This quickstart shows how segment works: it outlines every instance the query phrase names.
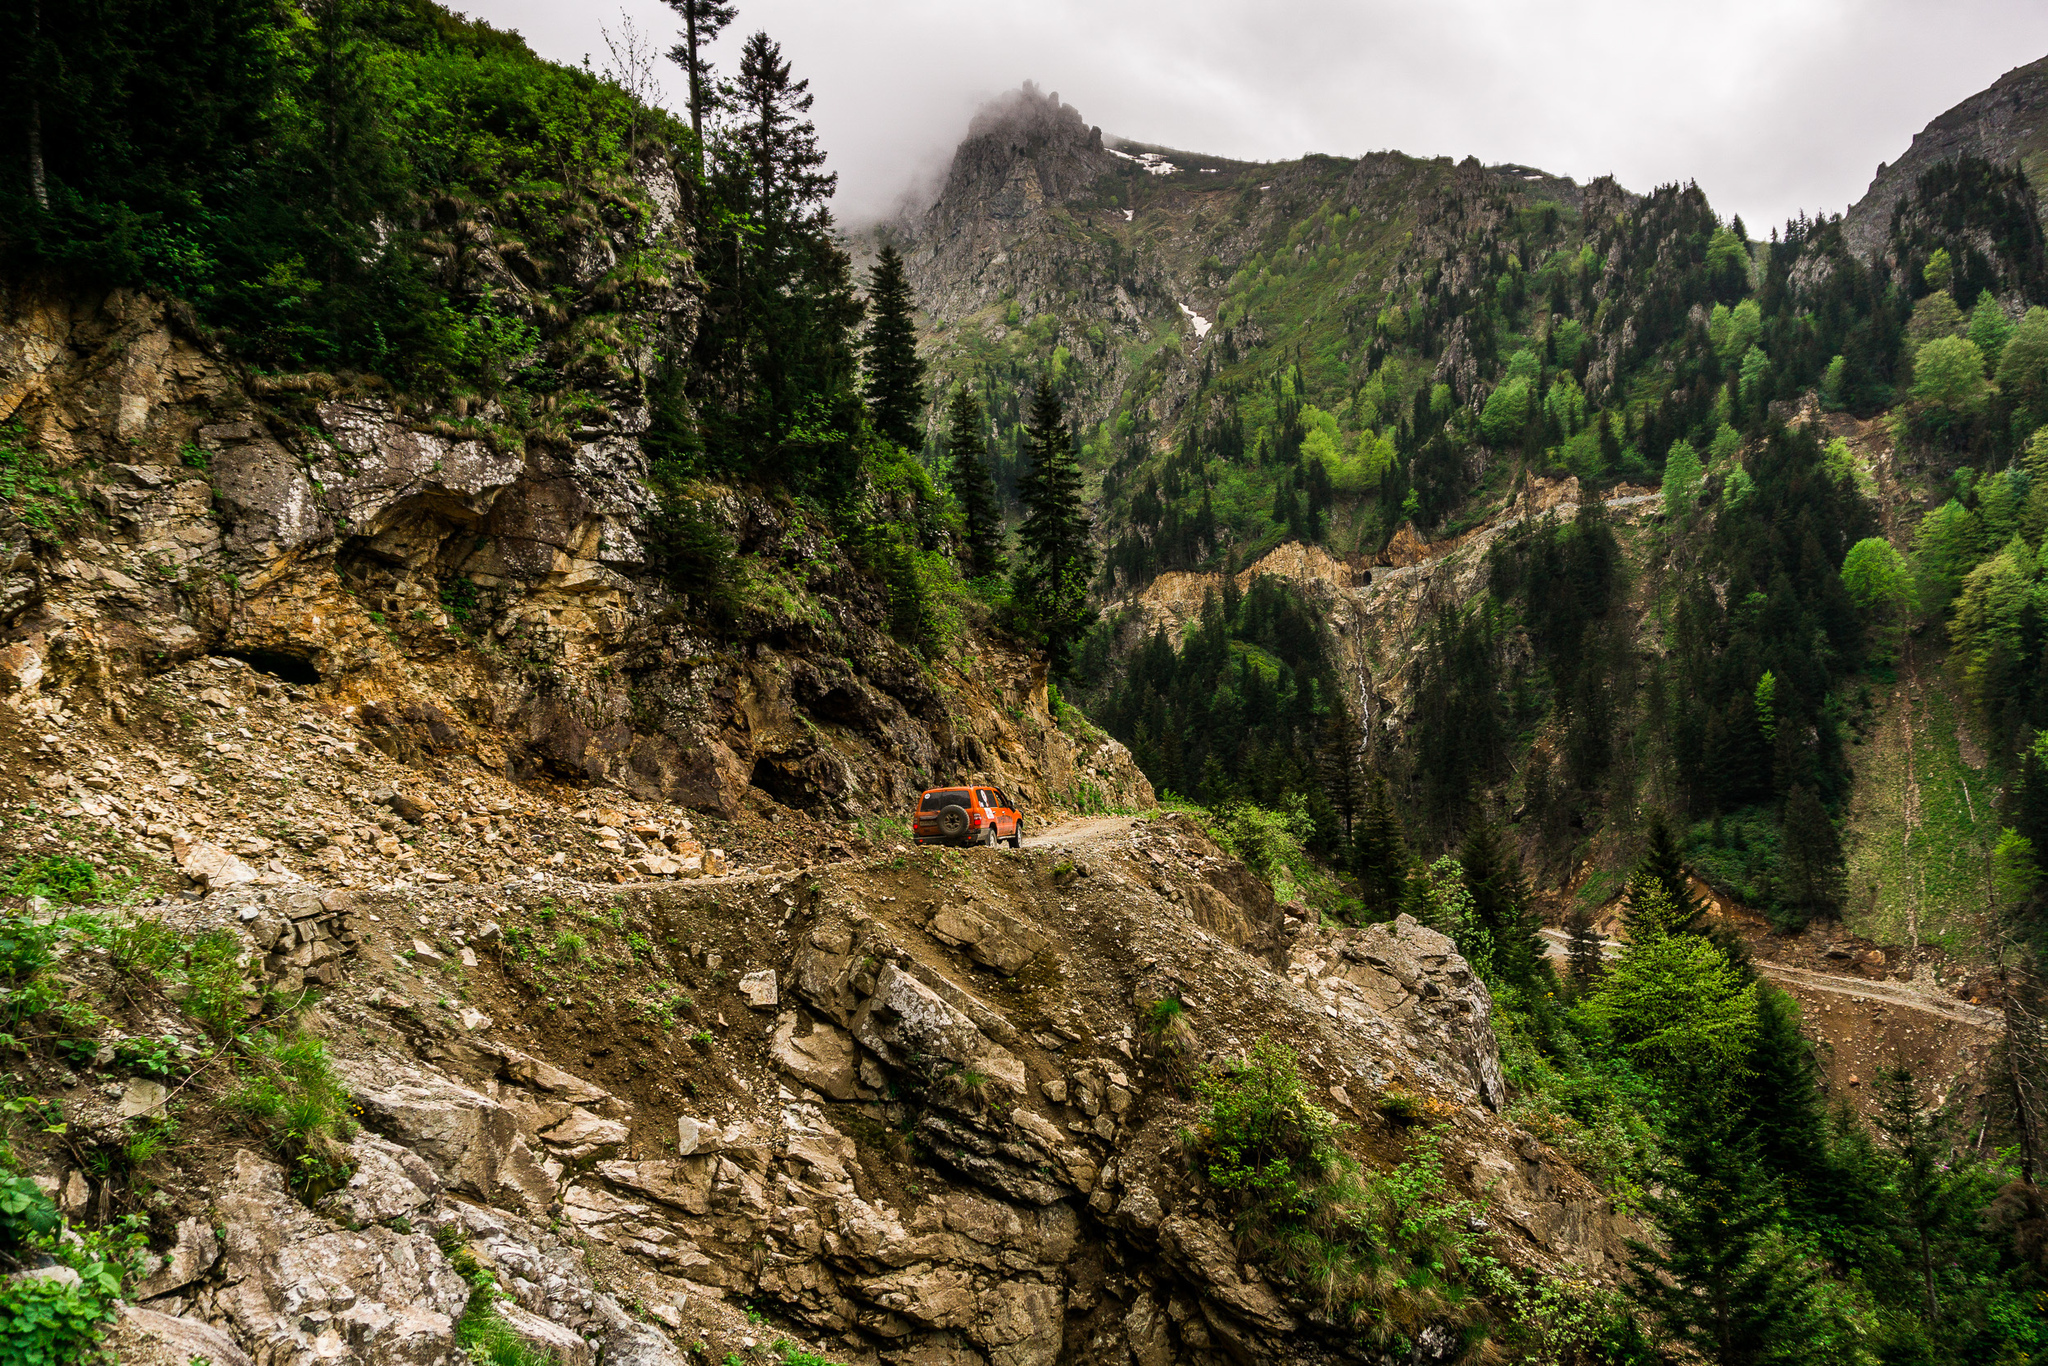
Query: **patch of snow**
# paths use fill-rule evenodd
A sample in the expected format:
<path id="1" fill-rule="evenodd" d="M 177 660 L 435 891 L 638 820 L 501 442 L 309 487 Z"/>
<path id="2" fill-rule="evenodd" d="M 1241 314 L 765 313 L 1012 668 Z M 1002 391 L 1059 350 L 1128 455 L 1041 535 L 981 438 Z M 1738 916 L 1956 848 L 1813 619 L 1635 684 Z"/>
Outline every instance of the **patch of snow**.
<path id="1" fill-rule="evenodd" d="M 1262 192 L 1270 190 L 1272 188 L 1271 184 L 1263 184 L 1258 187 Z"/>
<path id="2" fill-rule="evenodd" d="M 1212 327 L 1212 323 L 1184 304 L 1176 304 L 1179 309 L 1194 327 L 1198 340 L 1205 338 Z"/>
<path id="3" fill-rule="evenodd" d="M 1201 168 L 1201 173 L 1208 174 L 1215 174 L 1219 173 L 1217 168 Z"/>
<path id="4" fill-rule="evenodd" d="M 1105 147 L 1111 154 L 1140 165 L 1150 175 L 1167 175 L 1175 173 L 1179 168 L 1169 161 L 1160 153 L 1152 152 L 1132 154 L 1113 148 Z"/>
<path id="5" fill-rule="evenodd" d="M 1537 181 L 1543 178 L 1540 174 L 1526 174 L 1521 177 L 1526 181 Z"/>
<path id="6" fill-rule="evenodd" d="M 1122 211 L 1125 221 L 1129 222 L 1133 221 L 1134 211 L 1127 208 Z"/>

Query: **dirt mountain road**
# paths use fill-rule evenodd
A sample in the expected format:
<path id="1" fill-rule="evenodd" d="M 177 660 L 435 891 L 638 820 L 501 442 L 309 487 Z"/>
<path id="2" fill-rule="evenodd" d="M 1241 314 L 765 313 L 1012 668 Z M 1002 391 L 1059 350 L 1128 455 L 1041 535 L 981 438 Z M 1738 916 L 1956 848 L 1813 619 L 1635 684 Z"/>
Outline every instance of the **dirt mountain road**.
<path id="1" fill-rule="evenodd" d="M 1997 1032 L 2003 1031 L 2003 1016 L 1996 1010 L 1925 992 L 1901 983 L 1827 974 L 1758 959 L 1754 963 L 1760 972 L 1789 986 L 1838 995 L 1874 1004 L 1891 1005 L 1935 1015 L 1952 1022 Z M 1541 931 L 1552 958 L 1563 959 L 1568 937 L 1562 930 L 1547 928 Z M 1623 946 L 1619 940 L 1603 939 L 1603 958 L 1618 958 Z"/>

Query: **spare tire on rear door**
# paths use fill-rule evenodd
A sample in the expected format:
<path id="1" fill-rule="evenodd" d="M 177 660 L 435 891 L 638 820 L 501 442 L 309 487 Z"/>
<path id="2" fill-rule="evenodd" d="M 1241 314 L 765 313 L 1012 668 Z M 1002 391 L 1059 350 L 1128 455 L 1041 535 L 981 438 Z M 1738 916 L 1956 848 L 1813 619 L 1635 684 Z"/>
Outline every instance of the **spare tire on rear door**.
<path id="1" fill-rule="evenodd" d="M 964 836 L 968 828 L 968 814 L 965 808 L 956 804 L 949 804 L 940 810 L 938 823 L 940 834 L 946 839 L 956 839 Z"/>

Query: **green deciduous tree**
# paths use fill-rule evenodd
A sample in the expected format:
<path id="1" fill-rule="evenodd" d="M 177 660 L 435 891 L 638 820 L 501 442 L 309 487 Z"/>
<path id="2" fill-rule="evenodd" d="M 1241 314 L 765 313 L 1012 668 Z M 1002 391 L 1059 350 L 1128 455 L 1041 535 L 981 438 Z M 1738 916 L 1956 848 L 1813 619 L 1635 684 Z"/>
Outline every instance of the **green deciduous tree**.
<path id="1" fill-rule="evenodd" d="M 1967 335 L 1980 349 L 1989 372 L 1996 373 L 2004 347 L 2013 332 L 2013 324 L 1991 293 L 1987 290 L 1980 293 L 1970 315 Z"/>
<path id="2" fill-rule="evenodd" d="M 882 436 L 914 452 L 923 448 L 922 419 L 926 402 L 924 362 L 918 357 L 911 291 L 900 255 L 892 245 L 884 244 L 870 275 L 868 298 L 869 324 L 865 339 L 865 396 L 874 426 Z"/>
<path id="3" fill-rule="evenodd" d="M 1919 348 L 1915 357 L 1912 397 L 1925 408 L 1930 425 L 1944 432 L 1982 411 L 1991 390 L 1985 376 L 1984 358 L 1976 343 L 1964 337 L 1947 336 L 1935 338 Z"/>
<path id="4" fill-rule="evenodd" d="M 1913 576 L 1921 610 L 1932 617 L 1944 614 L 1969 571 L 1975 566 L 1983 554 L 1981 525 L 1975 515 L 1958 501 L 1951 500 L 1925 514 L 1915 532 Z"/>
<path id="5" fill-rule="evenodd" d="M 1740 390 L 1745 404 L 1755 403 L 1763 392 L 1765 383 L 1770 374 L 1770 360 L 1763 347 L 1756 346 L 1749 349 L 1743 357 L 1739 371 Z"/>
<path id="6" fill-rule="evenodd" d="M 1030 465 L 1017 486 L 1026 513 L 1018 532 L 1022 553 L 1016 567 L 1017 595 L 1031 614 L 1055 675 L 1067 674 L 1073 643 L 1094 618 L 1086 603 L 1095 560 L 1090 541 L 1092 526 L 1083 495 L 1082 476 L 1073 448 L 1062 404 L 1049 377 L 1038 378 L 1025 437 Z"/>
<path id="7" fill-rule="evenodd" d="M 1666 456 L 1662 486 L 1663 506 L 1666 518 L 1676 521 L 1690 513 L 1697 505 L 1702 478 L 1702 466 L 1695 448 L 1688 442 L 1682 439 L 1673 443 Z"/>
<path id="8" fill-rule="evenodd" d="M 1736 366 L 1761 336 L 1763 320 L 1761 308 L 1754 299 L 1744 299 L 1732 308 L 1717 303 L 1709 315 L 1709 339 L 1724 365 Z"/>
<path id="9" fill-rule="evenodd" d="M 1517 376 L 1506 380 L 1489 395 L 1480 417 L 1480 432 L 1487 444 L 1498 449 L 1519 443 L 1526 428 L 1532 399 L 1530 379 Z"/>
<path id="10" fill-rule="evenodd" d="M 1946 293 L 1954 277 L 1954 266 L 1950 253 L 1944 248 L 1936 248 L 1922 268 L 1922 279 L 1931 291 Z"/>
<path id="11" fill-rule="evenodd" d="M 1845 558 L 1841 571 L 1843 586 L 1861 613 L 1874 620 L 1898 611 L 1911 597 L 1911 579 L 1905 559 L 1888 541 L 1880 537 L 1869 537 L 1856 542 Z"/>
<path id="12" fill-rule="evenodd" d="M 964 518 L 970 577 L 982 578 L 1000 575 L 1005 569 L 1003 520 L 996 487 L 988 466 L 984 414 L 974 393 L 964 384 L 955 391 L 948 408 L 948 486 L 960 505 Z"/>
<path id="13" fill-rule="evenodd" d="M 2037 306 L 2028 310 L 2007 339 L 1999 357 L 1997 375 L 2000 392 L 2026 415 L 2030 423 L 2048 422 L 2048 309 Z"/>

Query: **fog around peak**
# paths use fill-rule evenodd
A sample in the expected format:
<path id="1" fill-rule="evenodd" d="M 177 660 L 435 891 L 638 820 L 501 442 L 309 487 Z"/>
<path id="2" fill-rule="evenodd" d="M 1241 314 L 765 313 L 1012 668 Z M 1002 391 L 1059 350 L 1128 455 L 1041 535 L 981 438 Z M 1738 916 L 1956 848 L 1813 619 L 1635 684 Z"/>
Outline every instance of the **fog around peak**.
<path id="1" fill-rule="evenodd" d="M 1739 212 L 1760 231 L 1802 209 L 1840 211 L 1864 192 L 1879 161 L 1894 159 L 1931 118 L 2048 50 L 2048 6 L 2023 0 L 1732 0 L 1724 6 L 1643 6 L 1631 0 L 1446 0 L 1426 7 L 1386 0 L 1179 0 L 980 0 L 972 5 L 931 0 L 741 0 L 739 17 L 713 52 L 728 73 L 747 32 L 768 30 L 817 96 L 813 115 L 841 182 L 835 211 L 849 225 L 889 216 L 936 188 L 954 149 L 977 119 L 1072 116 L 1115 136 L 1244 160 L 1280 160 L 1313 151 L 1351 156 L 1378 149 L 1533 165 L 1583 180 L 1611 172 L 1632 188 L 1696 179 L 1722 214 Z M 470 13 L 522 32 L 537 51 L 559 60 L 605 65 L 600 26 L 618 27 L 617 7 L 562 6 L 547 0 L 466 0 Z M 668 43 L 676 17 L 657 0 L 623 0 L 632 21 Z M 682 108 L 680 73 L 663 64 L 670 108 Z"/>

